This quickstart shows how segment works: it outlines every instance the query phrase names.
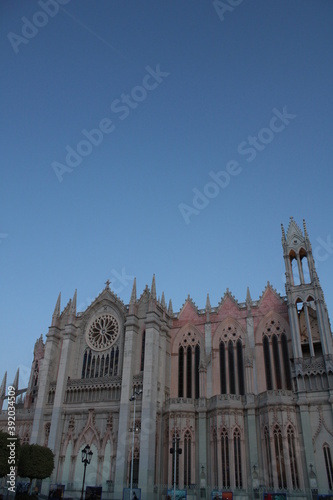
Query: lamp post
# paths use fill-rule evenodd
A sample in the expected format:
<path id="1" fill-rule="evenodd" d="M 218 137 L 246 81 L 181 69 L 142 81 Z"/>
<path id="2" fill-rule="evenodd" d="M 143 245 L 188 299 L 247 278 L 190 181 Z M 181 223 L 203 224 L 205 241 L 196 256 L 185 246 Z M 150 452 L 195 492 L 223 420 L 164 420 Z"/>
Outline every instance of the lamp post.
<path id="1" fill-rule="evenodd" d="M 129 500 L 132 500 L 133 480 L 133 473 L 134 453 L 135 432 L 135 422 L 136 402 L 136 396 L 138 396 L 142 393 L 142 389 L 138 390 L 140 391 L 134 390 L 133 394 L 129 400 L 130 401 L 134 401 L 133 423 L 132 432 L 132 444 L 131 465 L 131 469 L 130 488 L 130 496 Z"/>
<path id="2" fill-rule="evenodd" d="M 83 500 L 84 487 L 85 481 L 86 470 L 87 464 L 90 464 L 91 462 L 92 457 L 93 453 L 91 450 L 89 445 L 86 445 L 84 449 L 81 452 L 82 462 L 84 465 L 84 471 L 82 487 L 81 496 L 81 500 Z"/>

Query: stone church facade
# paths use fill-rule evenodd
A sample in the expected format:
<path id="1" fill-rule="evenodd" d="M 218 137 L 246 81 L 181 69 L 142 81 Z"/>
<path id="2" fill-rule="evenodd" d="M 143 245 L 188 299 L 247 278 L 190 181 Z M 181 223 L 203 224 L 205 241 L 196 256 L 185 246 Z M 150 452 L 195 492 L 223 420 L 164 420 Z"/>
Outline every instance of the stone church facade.
<path id="1" fill-rule="evenodd" d="M 93 453 L 91 464 L 87 466 L 86 485 L 102 486 L 103 498 L 122 499 L 124 487 L 130 486 L 132 451 L 133 455 L 133 483 L 139 487 L 143 500 L 164 498 L 176 479 L 177 488 L 186 490 L 188 498 L 210 498 L 213 490 L 232 491 L 235 498 L 258 498 L 262 492 L 286 492 L 288 497 L 309 498 L 315 493 L 330 494 L 333 489 L 333 349 L 331 328 L 323 293 L 316 270 L 305 222 L 302 231 L 292 218 L 286 232 L 282 226 L 282 243 L 286 274 L 286 296 L 282 297 L 268 284 L 259 300 L 253 300 L 248 289 L 245 303 L 239 303 L 227 289 L 218 306 L 212 307 L 208 295 L 205 309 L 198 309 L 189 296 L 179 312 L 173 312 L 171 300 L 167 306 L 164 295 L 157 299 L 155 280 L 137 296 L 135 279 L 129 304 L 125 305 L 113 292 L 109 282 L 100 294 L 84 312 L 76 311 L 76 293 L 62 311 L 59 295 L 45 343 L 41 336 L 35 344 L 30 380 L 27 389 L 19 390 L 17 376 L 13 384 L 24 396 L 17 403 L 16 428 L 22 441 L 48 446 L 55 453 L 55 468 L 51 478 L 43 482 L 43 492 L 47 493 L 50 484 L 65 484 L 65 496 L 79 498 L 83 475 L 81 451 L 88 443 Z M 0 388 L 1 406 L 6 398 L 6 376 Z M 170 453 L 175 438 L 182 453 L 175 456 Z M 6 430 L 6 411 L 1 411 L 0 428 Z M 136 398 L 135 422 L 132 394 L 143 390 Z"/>

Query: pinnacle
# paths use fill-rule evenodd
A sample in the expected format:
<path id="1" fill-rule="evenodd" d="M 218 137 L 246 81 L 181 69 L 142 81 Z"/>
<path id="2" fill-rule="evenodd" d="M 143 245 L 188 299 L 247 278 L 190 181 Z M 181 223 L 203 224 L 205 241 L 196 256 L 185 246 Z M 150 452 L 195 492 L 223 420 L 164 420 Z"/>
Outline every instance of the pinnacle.
<path id="1" fill-rule="evenodd" d="M 153 274 L 151 289 L 151 294 L 154 299 L 156 299 L 156 287 L 155 278 L 155 274 Z"/>
<path id="2" fill-rule="evenodd" d="M 132 291 L 131 295 L 130 302 L 131 305 L 135 303 L 137 299 L 136 290 L 136 277 L 134 277 Z"/>

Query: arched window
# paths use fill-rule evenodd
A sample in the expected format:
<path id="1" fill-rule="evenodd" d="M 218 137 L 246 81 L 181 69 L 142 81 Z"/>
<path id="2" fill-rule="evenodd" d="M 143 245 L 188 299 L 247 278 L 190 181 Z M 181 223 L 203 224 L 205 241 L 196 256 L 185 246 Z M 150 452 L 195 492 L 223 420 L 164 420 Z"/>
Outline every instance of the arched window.
<path id="1" fill-rule="evenodd" d="M 234 355 L 234 349 L 233 342 L 230 340 L 228 344 L 228 352 L 229 370 L 230 390 L 230 394 L 236 394 L 235 380 L 235 376 Z"/>
<path id="2" fill-rule="evenodd" d="M 104 353 L 101 358 L 100 374 L 100 377 L 103 377 L 104 375 L 104 361 L 105 363 Z"/>
<path id="3" fill-rule="evenodd" d="M 175 436 L 173 436 L 172 443 L 172 448 L 174 449 L 174 453 L 169 455 L 171 456 L 172 462 L 172 484 L 176 483 L 176 486 L 180 485 L 179 484 L 179 453 L 176 453 L 176 472 L 174 469 L 174 458 L 175 448 L 178 449 L 179 447 L 179 437 L 177 433 L 176 437 L 177 441 L 176 443 Z"/>
<path id="4" fill-rule="evenodd" d="M 220 364 L 220 380 L 221 394 L 226 394 L 227 390 L 226 389 L 226 376 L 225 355 L 225 347 L 224 342 L 221 341 L 219 346 Z"/>
<path id="5" fill-rule="evenodd" d="M 197 345 L 195 347 L 195 397 L 197 400 L 200 396 L 200 389 L 199 378 L 200 372 L 199 374 L 200 360 L 200 347 L 201 346 Z"/>
<path id="6" fill-rule="evenodd" d="M 91 366 L 90 377 L 90 378 L 94 378 L 95 370 L 95 356 L 92 356 Z"/>
<path id="7" fill-rule="evenodd" d="M 111 349 L 110 358 L 110 362 L 109 373 L 111 377 L 113 374 L 114 355 L 114 348 Z"/>
<path id="8" fill-rule="evenodd" d="M 86 372 L 87 355 L 87 351 L 85 351 L 83 359 L 83 364 L 81 378 L 85 378 Z"/>
<path id="9" fill-rule="evenodd" d="M 328 481 L 329 489 L 332 490 L 333 488 L 333 471 L 331 454 L 329 445 L 326 442 L 323 447 L 324 456 L 326 471 Z"/>
<path id="10" fill-rule="evenodd" d="M 99 370 L 100 362 L 100 358 L 101 357 L 97 356 L 96 365 L 95 377 L 99 377 Z"/>
<path id="11" fill-rule="evenodd" d="M 230 475 L 229 452 L 229 447 L 228 434 L 226 429 L 225 428 L 222 430 L 221 437 L 221 444 L 222 466 L 222 488 L 226 488 L 230 487 Z"/>
<path id="12" fill-rule="evenodd" d="M 191 436 L 189 431 L 188 430 L 185 434 L 184 439 L 184 485 L 185 487 L 189 487 L 191 483 Z"/>
<path id="13" fill-rule="evenodd" d="M 273 335 L 272 340 L 273 354 L 274 362 L 275 374 L 277 389 L 282 389 L 282 382 L 280 364 L 279 348 L 278 344 L 278 340 L 276 335 Z"/>
<path id="14" fill-rule="evenodd" d="M 234 460 L 235 480 L 235 484 L 236 488 L 241 489 L 242 487 L 242 473 L 241 452 L 241 444 L 240 433 L 239 429 L 236 429 L 234 433 Z"/>
<path id="15" fill-rule="evenodd" d="M 282 353 L 283 357 L 283 362 L 285 374 L 286 382 L 286 387 L 288 390 L 292 390 L 291 377 L 290 365 L 289 360 L 289 356 L 287 338 L 285 333 L 284 332 L 281 336 Z"/>
<path id="16" fill-rule="evenodd" d="M 270 443 L 269 432 L 267 427 L 265 427 L 264 431 L 265 451 L 266 455 L 266 459 L 268 475 L 268 485 L 271 489 L 273 486 L 273 480 L 272 463 L 271 452 Z"/>
<path id="17" fill-rule="evenodd" d="M 293 488 L 294 490 L 299 489 L 299 481 L 297 463 L 296 459 L 295 436 L 293 428 L 290 426 L 288 426 L 287 433 L 289 456 L 291 475 L 292 482 Z"/>
<path id="18" fill-rule="evenodd" d="M 271 367 L 270 356 L 269 345 L 269 341 L 267 336 L 264 336 L 263 342 L 264 360 L 265 368 L 266 380 L 267 390 L 272 390 L 273 388 L 272 380 Z"/>
<path id="19" fill-rule="evenodd" d="M 214 485 L 217 490 L 218 487 L 218 455 L 217 436 L 216 429 L 214 429 L 213 436 L 213 476 L 212 480 Z"/>
<path id="20" fill-rule="evenodd" d="M 243 357 L 243 350 L 242 343 L 240 339 L 238 339 L 237 344 L 237 360 L 238 378 L 239 392 L 240 396 L 245 394 L 244 382 L 244 378 Z"/>
<path id="21" fill-rule="evenodd" d="M 118 373 L 118 369 L 119 353 L 119 349 L 120 348 L 116 347 L 115 355 L 114 368 L 114 375 L 116 376 Z"/>
<path id="22" fill-rule="evenodd" d="M 278 484 L 279 489 L 287 489 L 286 475 L 285 464 L 283 450 L 283 445 L 281 429 L 277 425 L 274 429 L 274 439 L 275 455 L 277 472 Z"/>
<path id="23" fill-rule="evenodd" d="M 187 365 L 186 384 L 186 397 L 191 399 L 192 395 L 192 350 L 191 346 L 187 346 Z"/>
<path id="24" fill-rule="evenodd" d="M 140 371 L 144 371 L 144 366 L 145 348 L 145 330 L 144 330 L 142 334 L 141 352 L 141 358 Z"/>
<path id="25" fill-rule="evenodd" d="M 178 397 L 183 397 L 184 395 L 184 350 L 182 346 L 179 347 L 178 358 Z"/>

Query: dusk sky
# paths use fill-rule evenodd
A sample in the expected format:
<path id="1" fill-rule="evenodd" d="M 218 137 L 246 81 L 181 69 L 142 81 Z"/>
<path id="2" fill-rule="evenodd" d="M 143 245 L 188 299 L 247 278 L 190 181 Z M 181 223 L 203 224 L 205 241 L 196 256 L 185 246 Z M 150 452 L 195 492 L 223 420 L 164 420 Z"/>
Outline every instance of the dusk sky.
<path id="1" fill-rule="evenodd" d="M 239 302 L 244 302 L 248 285 L 254 301 L 260 297 L 268 280 L 281 295 L 285 295 L 281 224 L 287 229 L 291 215 L 300 226 L 305 218 L 331 320 L 333 316 L 333 240 L 332 211 L 333 151 L 332 130 L 333 100 L 333 0 L 167 0 L 120 1 L 110 0 L 2 0 L 0 8 L 1 46 L 1 140 L 2 164 L 0 233 L 1 297 L 0 331 L 2 340 L 0 382 L 7 369 L 9 385 L 20 366 L 20 387 L 27 386 L 35 340 L 47 334 L 58 295 L 61 290 L 63 309 L 77 288 L 79 310 L 84 311 L 110 280 L 112 289 L 127 305 L 136 275 L 138 296 L 156 274 L 157 296 L 164 291 L 167 303 L 171 297 L 175 313 L 179 310 L 189 294 L 200 309 L 205 307 L 207 292 L 212 306 L 217 306 L 228 287 Z"/>

